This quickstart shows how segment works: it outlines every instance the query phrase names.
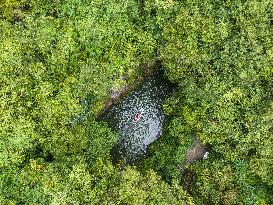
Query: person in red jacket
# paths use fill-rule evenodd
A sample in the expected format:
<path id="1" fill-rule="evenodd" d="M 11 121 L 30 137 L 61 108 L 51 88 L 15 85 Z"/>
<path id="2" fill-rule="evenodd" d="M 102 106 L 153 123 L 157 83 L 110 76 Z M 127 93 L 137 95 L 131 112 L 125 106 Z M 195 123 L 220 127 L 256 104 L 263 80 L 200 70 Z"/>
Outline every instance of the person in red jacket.
<path id="1" fill-rule="evenodd" d="M 135 123 L 136 122 L 139 122 L 142 116 L 141 112 L 137 112 L 133 119 Z"/>

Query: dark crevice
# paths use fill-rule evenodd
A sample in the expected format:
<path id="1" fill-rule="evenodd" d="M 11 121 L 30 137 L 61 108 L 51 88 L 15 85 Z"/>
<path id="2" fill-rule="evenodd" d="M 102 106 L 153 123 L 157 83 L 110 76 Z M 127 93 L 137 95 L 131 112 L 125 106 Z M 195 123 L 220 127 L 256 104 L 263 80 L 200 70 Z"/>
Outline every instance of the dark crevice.
<path id="1" fill-rule="evenodd" d="M 255 148 L 251 148 L 248 152 L 248 156 L 251 157 L 257 154 L 257 150 Z"/>

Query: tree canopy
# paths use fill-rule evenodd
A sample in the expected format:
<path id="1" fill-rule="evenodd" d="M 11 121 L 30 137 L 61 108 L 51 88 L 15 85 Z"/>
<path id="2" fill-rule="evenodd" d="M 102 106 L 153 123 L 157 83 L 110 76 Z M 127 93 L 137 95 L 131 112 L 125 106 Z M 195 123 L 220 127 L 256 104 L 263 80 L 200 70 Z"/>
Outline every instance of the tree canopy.
<path id="1" fill-rule="evenodd" d="M 125 1 L 115 0 L 106 1 L 96 0 L 89 1 L 83 0 L 2 0 L 0 6 L 0 204 L 7 204 L 254 204 L 273 204 L 273 17 L 273 2 L 269 0 L 238 0 L 234 1 L 188 0 L 183 1 L 169 0 L 129 0 Z M 107 125 L 96 121 L 96 117 L 102 112 L 112 90 L 117 90 L 142 78 L 147 69 L 156 62 L 160 62 L 164 69 L 167 77 L 178 84 L 177 92 L 163 104 L 166 118 L 162 137 L 150 146 L 146 157 L 139 162 L 122 170 L 110 162 L 110 150 L 119 137 Z M 192 144 L 193 135 L 211 147 L 208 159 L 185 165 L 192 175 L 191 187 L 185 189 L 186 177 L 178 167 L 185 159 L 185 153 Z M 84 113 L 81 120 L 76 119 Z"/>

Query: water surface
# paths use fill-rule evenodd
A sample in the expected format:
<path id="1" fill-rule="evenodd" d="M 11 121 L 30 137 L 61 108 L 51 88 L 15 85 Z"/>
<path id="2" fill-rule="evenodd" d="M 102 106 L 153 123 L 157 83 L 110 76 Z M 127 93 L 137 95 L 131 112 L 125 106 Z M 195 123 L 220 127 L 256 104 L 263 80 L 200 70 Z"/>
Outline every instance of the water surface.
<path id="1" fill-rule="evenodd" d="M 161 135 L 163 126 L 164 116 L 162 109 L 162 102 L 171 94 L 174 89 L 174 85 L 164 77 L 164 73 L 163 70 L 158 70 L 152 75 L 146 78 L 141 86 L 126 97 L 119 103 L 114 105 L 99 117 L 98 120 L 107 122 L 110 127 L 120 135 L 119 139 L 116 145 L 112 148 L 111 155 L 114 163 L 121 162 L 126 164 L 131 163 L 137 160 L 145 154 L 147 149 L 147 146 L 156 140 Z"/>

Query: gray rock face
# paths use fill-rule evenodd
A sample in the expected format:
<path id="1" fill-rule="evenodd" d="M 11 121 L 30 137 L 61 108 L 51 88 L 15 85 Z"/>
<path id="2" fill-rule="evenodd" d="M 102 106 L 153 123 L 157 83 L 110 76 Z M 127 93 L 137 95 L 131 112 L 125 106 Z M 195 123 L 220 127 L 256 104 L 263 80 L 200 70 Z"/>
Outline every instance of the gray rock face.
<path id="1" fill-rule="evenodd" d="M 118 142 L 113 148 L 111 153 L 114 163 L 121 161 L 126 164 L 133 162 L 140 158 L 146 151 L 148 145 L 156 140 L 161 135 L 164 118 L 163 112 L 161 106 L 163 102 L 172 92 L 175 86 L 165 78 L 164 79 L 163 71 L 159 70 L 151 76 L 146 78 L 138 90 L 132 92 L 131 94 L 118 104 L 114 105 L 101 116 L 97 119 L 108 123 L 110 127 L 120 135 Z"/>

